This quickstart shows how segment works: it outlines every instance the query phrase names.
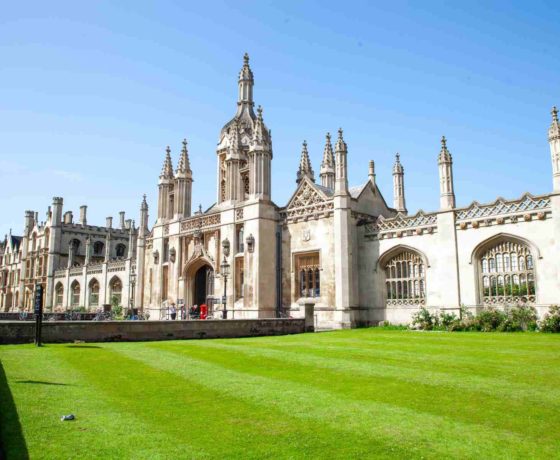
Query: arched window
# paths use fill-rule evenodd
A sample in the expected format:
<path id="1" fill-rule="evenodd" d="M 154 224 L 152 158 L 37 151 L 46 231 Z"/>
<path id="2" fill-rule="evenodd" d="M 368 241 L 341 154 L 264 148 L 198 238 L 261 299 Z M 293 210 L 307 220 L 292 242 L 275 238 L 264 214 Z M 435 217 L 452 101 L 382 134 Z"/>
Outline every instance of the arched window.
<path id="1" fill-rule="evenodd" d="M 125 257 L 126 246 L 123 244 L 118 244 L 116 247 L 116 257 L 119 258 Z"/>
<path id="2" fill-rule="evenodd" d="M 425 279 L 424 261 L 420 255 L 411 251 L 406 250 L 391 258 L 385 265 L 387 301 L 388 305 L 405 304 L 425 304 Z"/>
<path id="3" fill-rule="evenodd" d="M 62 283 L 58 282 L 55 288 L 55 306 L 59 307 L 63 305 L 63 299 L 64 289 Z"/>
<path id="4" fill-rule="evenodd" d="M 74 307 L 79 305 L 80 301 L 80 285 L 77 280 L 72 282 L 71 287 L 71 306 Z"/>
<path id="5" fill-rule="evenodd" d="M 484 304 L 502 304 L 518 302 L 535 302 L 535 283 L 533 257 L 528 246 L 520 242 L 510 241 L 502 241 L 484 250 L 479 259 L 481 295 Z M 486 270 L 489 265 L 491 270 Z"/>
<path id="6" fill-rule="evenodd" d="M 98 241 L 94 243 L 93 248 L 93 252 L 94 256 L 103 256 L 104 247 L 104 243 L 100 241 Z"/>
<path id="7" fill-rule="evenodd" d="M 96 279 L 92 279 L 89 284 L 89 306 L 98 306 L 99 304 L 99 295 L 100 287 L 99 283 Z"/>
<path id="8" fill-rule="evenodd" d="M 110 285 L 110 294 L 111 304 L 114 305 L 116 304 L 121 305 L 122 299 L 122 284 L 119 278 L 115 277 L 111 280 Z"/>

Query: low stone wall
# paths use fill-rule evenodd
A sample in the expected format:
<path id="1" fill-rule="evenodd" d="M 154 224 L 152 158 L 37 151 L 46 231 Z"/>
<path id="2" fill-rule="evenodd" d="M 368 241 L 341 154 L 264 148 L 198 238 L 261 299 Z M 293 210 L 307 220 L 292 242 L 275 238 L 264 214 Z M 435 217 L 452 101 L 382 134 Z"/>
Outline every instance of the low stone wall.
<path id="1" fill-rule="evenodd" d="M 301 333 L 305 331 L 305 319 L 246 319 L 240 320 L 157 321 L 51 321 L 42 323 L 42 341 L 46 343 L 55 343 L 72 342 L 77 340 L 89 342 L 128 341 L 147 341 L 185 339 L 226 338 L 281 335 Z M 34 342 L 35 323 L 31 321 L 0 321 L 0 344 L 13 344 Z"/>

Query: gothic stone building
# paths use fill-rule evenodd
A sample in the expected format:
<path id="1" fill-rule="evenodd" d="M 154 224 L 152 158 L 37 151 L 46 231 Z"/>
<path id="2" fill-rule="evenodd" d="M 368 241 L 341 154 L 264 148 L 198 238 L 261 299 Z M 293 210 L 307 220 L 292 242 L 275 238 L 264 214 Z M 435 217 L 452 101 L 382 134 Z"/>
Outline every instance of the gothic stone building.
<path id="1" fill-rule="evenodd" d="M 384 320 L 404 324 L 419 307 L 456 310 L 462 305 L 472 309 L 519 304 L 534 305 L 541 315 L 559 301 L 560 281 L 560 131 L 557 110 L 553 109 L 548 137 L 552 156 L 553 192 L 539 197 L 527 193 L 515 200 L 498 199 L 492 203 L 456 208 L 453 181 L 452 156 L 443 137 L 437 161 L 440 179 L 440 210 L 409 215 L 406 208 L 403 166 L 397 154 L 393 170 L 393 201 L 390 207 L 377 186 L 373 160 L 364 183 L 350 188 L 347 175 L 348 148 L 341 129 L 333 141 L 328 133 L 317 180 L 304 141 L 294 193 L 283 207 L 271 201 L 272 140 L 260 107 L 255 111 L 253 99 L 254 79 L 247 54 L 239 76 L 237 112 L 220 131 L 216 153 L 216 202 L 209 209 L 191 214 L 192 173 L 185 140 L 175 171 L 168 147 L 160 176 L 156 220 L 150 229 L 147 200 L 142 201 L 138 228 L 121 216 L 121 228 L 87 226 L 84 206 L 79 223 L 73 223 L 71 214 L 62 218 L 62 199 L 55 198 L 44 223 L 38 223 L 36 214 L 27 211 L 23 237 L 9 235 L 0 247 L 0 305 L 3 310 L 29 308 L 35 282 L 45 286 L 47 308 L 64 309 L 79 306 L 93 309 L 116 298 L 124 305 L 149 310 L 154 319 L 171 303 L 189 306 L 206 303 L 216 312 L 223 310 L 224 291 L 228 318 L 264 318 L 282 315 L 301 316 L 312 303 L 317 327 L 338 328 L 375 324 Z"/>

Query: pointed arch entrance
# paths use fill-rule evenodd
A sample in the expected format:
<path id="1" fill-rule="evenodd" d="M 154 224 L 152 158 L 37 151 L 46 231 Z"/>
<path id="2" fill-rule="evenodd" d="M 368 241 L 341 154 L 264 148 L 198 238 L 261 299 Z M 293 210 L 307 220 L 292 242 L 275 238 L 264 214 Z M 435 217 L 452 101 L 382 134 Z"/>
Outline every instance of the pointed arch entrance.
<path id="1" fill-rule="evenodd" d="M 206 304 L 211 304 L 214 293 L 214 270 L 210 261 L 205 258 L 199 258 L 188 265 L 185 271 L 185 299 L 187 306 Z"/>

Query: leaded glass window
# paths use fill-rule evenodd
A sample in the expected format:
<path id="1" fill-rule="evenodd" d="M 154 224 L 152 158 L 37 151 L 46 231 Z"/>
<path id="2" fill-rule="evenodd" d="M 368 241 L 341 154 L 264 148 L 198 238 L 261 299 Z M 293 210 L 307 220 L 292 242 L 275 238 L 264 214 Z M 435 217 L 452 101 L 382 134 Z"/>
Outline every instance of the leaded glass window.
<path id="1" fill-rule="evenodd" d="M 485 304 L 494 304 L 524 302 L 535 302 L 536 287 L 535 283 L 533 257 L 528 247 L 521 243 L 509 241 L 503 241 L 484 251 L 480 258 L 480 264 L 482 299 Z"/>
<path id="2" fill-rule="evenodd" d="M 411 251 L 403 251 L 389 260 L 385 266 L 387 303 L 391 305 L 402 304 L 423 304 L 425 301 L 425 275 L 424 262 L 421 256 Z"/>

